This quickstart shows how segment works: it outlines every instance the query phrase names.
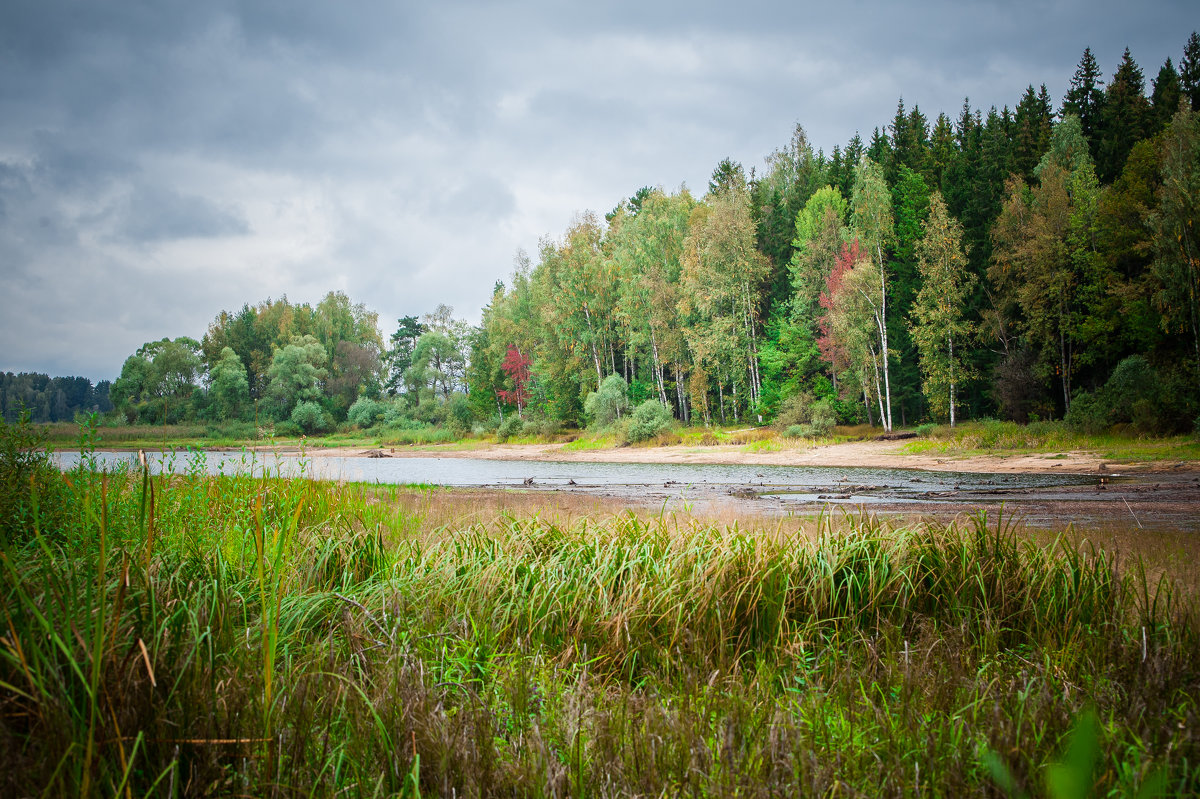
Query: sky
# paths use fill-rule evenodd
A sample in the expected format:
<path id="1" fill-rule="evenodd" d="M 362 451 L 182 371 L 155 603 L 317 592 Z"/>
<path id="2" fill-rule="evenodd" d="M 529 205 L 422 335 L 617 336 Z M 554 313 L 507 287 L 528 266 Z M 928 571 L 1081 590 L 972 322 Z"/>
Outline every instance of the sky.
<path id="1" fill-rule="evenodd" d="M 427 313 L 443 302 L 475 324 L 497 281 L 508 279 L 518 248 L 536 255 L 540 238 L 560 236 L 580 211 L 606 212 L 644 185 L 703 192 L 713 168 L 725 156 L 760 169 L 771 151 L 786 146 L 798 122 L 824 151 L 891 121 L 900 97 L 932 119 L 942 110 L 955 118 L 966 96 L 977 108 L 1015 106 L 1026 86 L 1045 83 L 1057 106 L 1087 45 L 1108 77 L 1127 46 L 1150 82 L 1167 56 L 1178 63 L 1187 35 L 1200 25 L 1193 2 L 855 2 L 524 3 L 108 0 L 5 0 L 0 6 L 0 369 L 114 379 L 125 359 L 147 340 L 202 335 L 219 311 L 282 296 L 315 304 L 329 291 L 342 291 L 377 312 L 385 340 L 399 316 Z"/>

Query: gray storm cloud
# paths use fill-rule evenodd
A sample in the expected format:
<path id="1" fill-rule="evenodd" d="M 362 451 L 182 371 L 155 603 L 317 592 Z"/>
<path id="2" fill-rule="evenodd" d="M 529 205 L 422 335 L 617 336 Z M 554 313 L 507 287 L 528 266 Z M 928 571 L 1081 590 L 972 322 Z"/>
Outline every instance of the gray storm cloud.
<path id="1" fill-rule="evenodd" d="M 111 378 L 140 343 L 165 336 L 200 335 L 217 311 L 276 295 L 311 302 L 336 288 L 379 311 L 382 324 L 447 303 L 473 322 L 497 279 L 506 279 L 517 247 L 535 252 L 539 236 L 559 234 L 579 210 L 605 211 L 643 185 L 703 188 L 715 163 L 727 155 L 755 167 L 802 122 L 814 143 L 826 149 L 888 122 L 901 95 L 929 115 L 956 113 L 966 95 L 975 106 L 1015 104 L 1026 85 L 1044 83 L 1058 100 L 1084 47 L 1091 46 L 1108 74 L 1127 45 L 1150 78 L 1167 55 L 1176 58 L 1195 20 L 1187 2 L 1132 6 L 1113 3 L 851 3 L 818 8 L 796 3 L 700 4 L 432 4 L 279 2 L 117 3 L 11 2 L 0 13 L 0 327 L 0 368 Z"/>

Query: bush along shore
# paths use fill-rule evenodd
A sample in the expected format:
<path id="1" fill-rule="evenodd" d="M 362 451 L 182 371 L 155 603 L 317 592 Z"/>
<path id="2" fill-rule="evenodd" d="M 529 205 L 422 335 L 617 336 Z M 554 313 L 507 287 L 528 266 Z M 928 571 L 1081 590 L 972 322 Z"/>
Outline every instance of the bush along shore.
<path id="1" fill-rule="evenodd" d="M 1037 547 L 1001 519 L 978 517 L 966 525 L 890 525 L 864 513 L 756 530 L 709 525 L 684 516 L 619 514 L 586 519 L 521 512 L 448 524 L 427 515 L 437 493 L 258 476 L 152 475 L 135 467 L 105 474 L 87 465 L 63 475 L 51 468 L 27 427 L 4 427 L 0 450 L 3 612 L 0 622 L 0 795 L 508 796 L 717 795 L 1193 795 L 1200 791 L 1200 646 L 1193 601 L 1139 567 L 1065 538 Z"/>

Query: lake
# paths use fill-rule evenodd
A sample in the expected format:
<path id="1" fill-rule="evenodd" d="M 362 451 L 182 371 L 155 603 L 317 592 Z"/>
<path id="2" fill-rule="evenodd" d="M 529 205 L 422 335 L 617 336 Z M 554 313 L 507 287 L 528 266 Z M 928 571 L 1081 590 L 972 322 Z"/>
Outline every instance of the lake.
<path id="1" fill-rule="evenodd" d="M 658 464 L 497 460 L 466 457 L 407 457 L 375 458 L 320 455 L 316 457 L 262 452 L 213 452 L 181 451 L 146 453 L 153 473 L 204 473 L 212 475 L 266 475 L 398 485 L 589 490 L 607 489 L 633 494 L 642 489 L 657 496 L 668 494 L 735 492 L 794 501 L 826 501 L 836 503 L 946 501 L 950 496 L 1014 495 L 1036 488 L 1041 495 L 1058 487 L 1094 485 L 1098 478 L 1086 475 L 1038 474 L 988 474 L 926 471 L 905 469 L 694 464 Z M 138 465 L 136 452 L 95 452 L 96 464 L 106 469 Z M 59 468 L 70 469 L 79 464 L 79 451 L 60 451 L 54 455 Z"/>

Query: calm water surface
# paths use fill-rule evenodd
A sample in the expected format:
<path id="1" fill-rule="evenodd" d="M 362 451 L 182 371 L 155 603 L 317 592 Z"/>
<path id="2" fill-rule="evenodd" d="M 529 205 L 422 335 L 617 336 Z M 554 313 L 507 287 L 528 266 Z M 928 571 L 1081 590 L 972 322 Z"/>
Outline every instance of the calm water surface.
<path id="1" fill-rule="evenodd" d="M 417 484 L 469 487 L 521 487 L 532 484 L 536 488 L 577 487 L 582 489 L 652 487 L 660 492 L 664 488 L 750 488 L 763 495 L 802 500 L 829 494 L 839 495 L 828 499 L 854 501 L 919 499 L 932 492 L 1014 490 L 1094 483 L 1094 478 L 1078 475 L 1032 474 L 1002 475 L 898 469 L 691 464 L 654 464 L 512 461 L 451 457 L 374 458 L 337 456 L 303 457 L 293 454 L 184 451 L 146 454 L 154 473 L 261 474 L 387 484 Z M 98 452 L 93 455 L 98 465 L 109 470 L 124 464 L 137 468 L 137 453 Z M 62 451 L 54 454 L 60 468 L 70 469 L 79 463 L 79 451 Z"/>

